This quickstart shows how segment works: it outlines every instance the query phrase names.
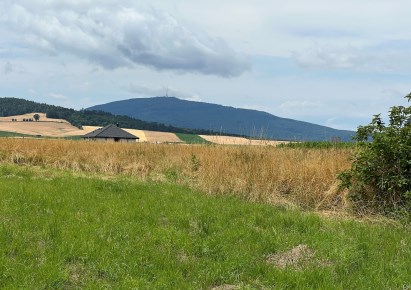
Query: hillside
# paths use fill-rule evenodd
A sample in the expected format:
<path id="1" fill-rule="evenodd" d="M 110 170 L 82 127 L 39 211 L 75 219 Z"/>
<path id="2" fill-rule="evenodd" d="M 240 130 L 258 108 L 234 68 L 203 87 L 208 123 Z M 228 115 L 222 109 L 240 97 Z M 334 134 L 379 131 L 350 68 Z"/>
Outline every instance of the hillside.
<path id="1" fill-rule="evenodd" d="M 319 141 L 328 140 L 333 137 L 340 137 L 344 141 L 350 141 L 354 132 L 351 131 L 339 130 L 306 122 L 283 118 L 260 111 L 236 108 L 207 103 L 188 101 L 172 97 L 157 97 L 155 98 L 139 98 L 113 102 L 91 107 L 86 110 L 99 110 L 111 113 L 117 115 L 125 115 L 143 120 L 149 122 L 156 122 L 178 127 L 209 130 L 227 134 L 235 134 L 263 138 L 282 140 L 292 140 Z"/>
<path id="2" fill-rule="evenodd" d="M 79 111 L 58 106 L 50 105 L 43 103 L 38 103 L 18 98 L 0 98 L 0 117 L 22 115 L 30 113 L 32 117 L 32 112 L 44 112 L 47 118 L 67 120 L 70 124 L 79 128 L 85 125 L 90 126 L 104 126 L 110 124 L 118 124 L 122 127 L 133 129 L 147 130 L 165 132 L 187 133 L 200 134 L 208 134 L 213 133 L 207 130 L 196 130 L 180 128 L 166 125 L 155 122 L 148 122 L 140 120 L 127 116 L 117 116 L 107 112 L 86 110 L 81 110 Z"/>
<path id="3" fill-rule="evenodd" d="M 26 135 L 28 136 L 59 137 L 63 137 L 80 136 L 84 135 L 89 132 L 77 128 L 67 123 L 39 122 L 16 122 L 10 123 L 0 122 L 0 131 Z"/>

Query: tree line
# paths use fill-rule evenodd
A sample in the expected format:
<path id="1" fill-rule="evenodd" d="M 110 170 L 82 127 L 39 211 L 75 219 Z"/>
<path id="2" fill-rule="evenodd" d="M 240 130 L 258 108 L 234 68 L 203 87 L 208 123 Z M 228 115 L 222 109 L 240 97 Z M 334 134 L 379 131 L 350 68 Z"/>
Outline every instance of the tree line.
<path id="1" fill-rule="evenodd" d="M 0 116 L 5 117 L 30 113 L 35 112 L 44 112 L 48 118 L 62 119 L 66 120 L 76 127 L 81 128 L 86 125 L 93 126 L 105 126 L 111 124 L 117 124 L 121 127 L 126 128 L 166 132 L 196 134 L 218 134 L 210 130 L 194 129 L 180 128 L 155 122 L 148 122 L 126 116 L 119 116 L 109 113 L 101 111 L 77 110 L 47 104 L 43 103 L 39 103 L 18 98 L 0 98 Z"/>

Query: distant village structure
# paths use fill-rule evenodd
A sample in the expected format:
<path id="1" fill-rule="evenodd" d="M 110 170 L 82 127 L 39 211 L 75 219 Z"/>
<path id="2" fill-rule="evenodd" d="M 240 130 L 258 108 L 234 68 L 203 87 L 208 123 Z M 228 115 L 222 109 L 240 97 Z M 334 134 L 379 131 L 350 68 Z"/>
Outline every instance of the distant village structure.
<path id="1" fill-rule="evenodd" d="M 107 126 L 93 131 L 83 136 L 84 139 L 90 141 L 112 142 L 129 143 L 136 142 L 140 138 L 124 130 L 115 125 L 112 124 Z"/>

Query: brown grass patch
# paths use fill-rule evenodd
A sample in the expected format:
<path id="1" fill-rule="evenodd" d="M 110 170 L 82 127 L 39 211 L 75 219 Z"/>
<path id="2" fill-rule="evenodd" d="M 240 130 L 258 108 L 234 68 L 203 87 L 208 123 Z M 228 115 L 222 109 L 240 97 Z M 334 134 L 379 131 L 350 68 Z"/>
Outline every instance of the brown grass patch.
<path id="1" fill-rule="evenodd" d="M 296 270 L 302 270 L 307 267 L 312 265 L 319 266 L 326 266 L 330 265 L 330 262 L 325 260 L 319 260 L 315 258 L 315 252 L 310 248 L 306 245 L 302 244 L 295 247 L 288 251 L 280 253 L 274 254 L 269 255 L 266 260 L 267 264 L 272 264 L 276 267 L 283 269 L 288 267 L 292 268 Z"/>

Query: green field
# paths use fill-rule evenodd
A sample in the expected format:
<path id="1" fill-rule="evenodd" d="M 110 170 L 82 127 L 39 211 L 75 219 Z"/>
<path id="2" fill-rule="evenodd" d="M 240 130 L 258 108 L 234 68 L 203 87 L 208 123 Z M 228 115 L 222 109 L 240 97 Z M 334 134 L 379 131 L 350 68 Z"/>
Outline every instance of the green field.
<path id="1" fill-rule="evenodd" d="M 181 186 L 169 184 L 144 183 L 119 177 L 108 180 L 85 175 L 79 176 L 62 171 L 0 165 L 0 287 L 6 289 L 70 289 L 74 288 L 97 289 L 105 288 L 124 289 L 210 289 L 217 286 L 234 285 L 242 289 L 407 289 L 411 286 L 411 235 L 408 227 L 384 223 L 377 224 L 363 221 L 323 218 L 315 214 L 251 203 L 230 196 L 210 197 Z M 288 250 L 306 248 L 301 257 L 294 253 L 294 260 L 285 259 Z"/>
<path id="2" fill-rule="evenodd" d="M 200 137 L 199 135 L 189 134 L 180 133 L 176 133 L 177 137 L 179 137 L 184 143 L 191 144 L 212 144 L 212 143 Z"/>
<path id="3" fill-rule="evenodd" d="M 17 133 L 13 132 L 0 131 L 0 137 L 35 137 L 31 135 Z"/>

